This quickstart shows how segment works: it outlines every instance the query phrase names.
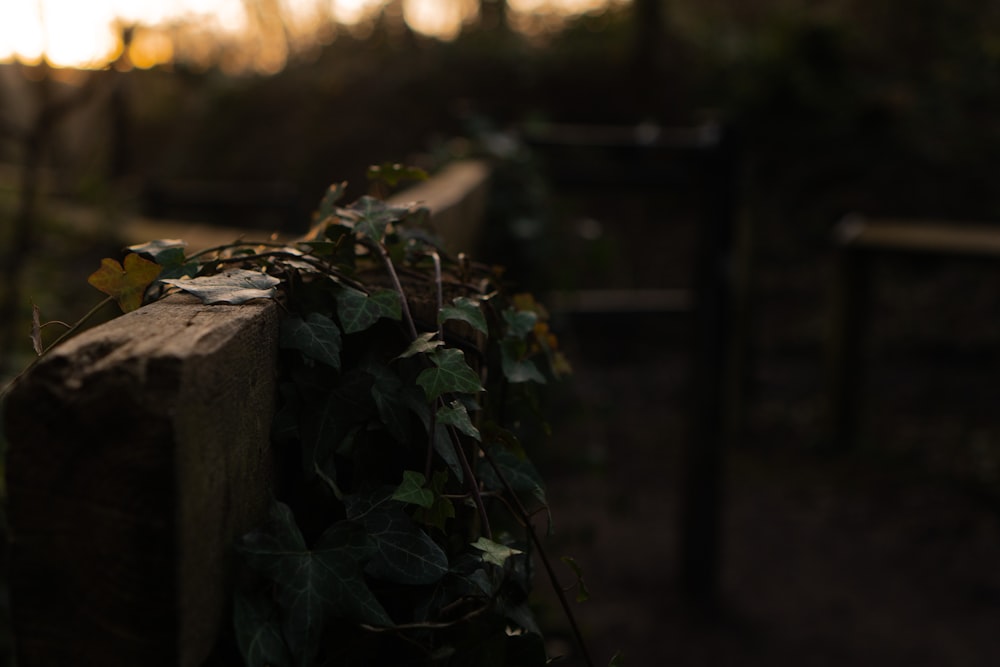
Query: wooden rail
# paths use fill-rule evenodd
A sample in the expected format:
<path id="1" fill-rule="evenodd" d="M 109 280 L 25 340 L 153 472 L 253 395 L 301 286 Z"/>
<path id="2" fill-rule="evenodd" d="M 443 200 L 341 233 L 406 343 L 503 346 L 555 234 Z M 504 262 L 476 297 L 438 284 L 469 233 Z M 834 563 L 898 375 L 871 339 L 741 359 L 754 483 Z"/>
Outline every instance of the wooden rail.
<path id="1" fill-rule="evenodd" d="M 264 520 L 271 491 L 270 424 L 274 407 L 279 307 L 272 301 L 207 306 L 180 294 L 130 313 L 81 334 L 51 352 L 16 384 L 6 402 L 5 425 L 10 448 L 7 462 L 11 548 L 11 598 L 18 667 L 81 665 L 122 666 L 203 666 L 228 626 L 233 539 Z M 463 242 L 470 242 L 484 212 L 490 169 L 481 162 L 455 163 L 416 191 L 397 198 L 422 201 L 447 234 L 452 227 L 464 231 Z"/>
<path id="2" fill-rule="evenodd" d="M 973 224 L 931 220 L 869 219 L 855 214 L 841 220 L 834 228 L 834 239 L 838 255 L 832 295 L 832 315 L 828 357 L 828 409 L 831 447 L 842 450 L 850 449 L 856 444 L 859 437 L 866 369 L 865 355 L 871 309 L 873 263 L 888 256 L 919 255 L 960 258 L 985 258 L 1000 259 L 1000 227 L 986 224 Z"/>

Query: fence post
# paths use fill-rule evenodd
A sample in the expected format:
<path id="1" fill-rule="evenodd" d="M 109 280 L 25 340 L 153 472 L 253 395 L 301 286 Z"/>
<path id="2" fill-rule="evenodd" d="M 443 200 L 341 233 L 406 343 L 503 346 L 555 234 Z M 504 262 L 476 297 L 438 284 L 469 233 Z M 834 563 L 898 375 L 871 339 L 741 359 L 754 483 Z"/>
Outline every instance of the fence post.
<path id="1" fill-rule="evenodd" d="M 722 126 L 715 147 L 707 153 L 706 213 L 700 230 L 696 282 L 692 414 L 690 432 L 683 451 L 680 514 L 680 586 L 684 598 L 693 605 L 711 607 L 717 600 L 721 545 L 720 540 L 723 495 L 723 460 L 726 441 L 731 435 L 729 424 L 730 383 L 739 379 L 733 377 L 732 360 L 733 255 L 737 178 L 736 147 L 732 129 Z"/>
<path id="2" fill-rule="evenodd" d="M 263 521 L 271 491 L 269 432 L 273 406 L 279 306 L 271 300 L 235 306 L 203 306 L 180 295 L 149 305 L 84 333 L 56 349 L 19 382 L 7 400 L 9 519 L 11 539 L 11 594 L 18 665 L 194 666 L 203 664 L 229 620 L 231 548 L 235 537 Z"/>

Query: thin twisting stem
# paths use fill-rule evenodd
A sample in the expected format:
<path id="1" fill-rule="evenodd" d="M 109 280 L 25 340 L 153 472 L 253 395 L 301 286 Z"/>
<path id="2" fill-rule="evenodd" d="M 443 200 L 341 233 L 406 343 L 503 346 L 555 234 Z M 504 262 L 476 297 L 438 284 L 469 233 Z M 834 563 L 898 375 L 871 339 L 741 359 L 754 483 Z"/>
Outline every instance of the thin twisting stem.
<path id="1" fill-rule="evenodd" d="M 404 318 L 411 335 L 414 340 L 419 336 L 408 303 L 405 292 L 397 274 L 393 263 L 385 246 L 381 243 L 374 243 L 378 249 L 392 281 L 395 289 L 400 296 L 401 305 Z"/>
<path id="2" fill-rule="evenodd" d="M 108 296 L 96 305 L 59 336 L 37 356 L 15 377 L 0 391 L 0 398 L 4 397 L 23 376 L 54 348 L 77 332 L 83 325 L 106 305 L 112 301 L 112 297 Z"/>
<path id="3" fill-rule="evenodd" d="M 440 313 L 443 307 L 443 284 L 441 260 L 440 255 L 435 251 L 431 251 L 430 254 L 434 264 L 437 305 L 437 312 Z M 445 341 L 443 322 L 439 318 L 438 325 L 438 333 L 440 340 Z"/>
<path id="4" fill-rule="evenodd" d="M 522 519 L 531 540 L 537 550 L 553 589 L 559 600 L 586 663 L 590 667 L 594 667 L 594 663 L 590 654 L 568 600 L 549 559 L 546 551 L 531 522 L 531 516 L 526 510 L 498 465 L 486 449 L 482 448 L 481 450 L 510 497 Z"/>
<path id="5" fill-rule="evenodd" d="M 492 531 L 488 516 L 477 481 L 472 469 L 457 432 L 454 427 L 449 426 L 448 431 L 452 444 L 460 462 L 466 481 L 466 486 L 472 497 L 477 508 L 480 518 L 482 526 L 482 533 L 488 539 L 492 539 Z"/>

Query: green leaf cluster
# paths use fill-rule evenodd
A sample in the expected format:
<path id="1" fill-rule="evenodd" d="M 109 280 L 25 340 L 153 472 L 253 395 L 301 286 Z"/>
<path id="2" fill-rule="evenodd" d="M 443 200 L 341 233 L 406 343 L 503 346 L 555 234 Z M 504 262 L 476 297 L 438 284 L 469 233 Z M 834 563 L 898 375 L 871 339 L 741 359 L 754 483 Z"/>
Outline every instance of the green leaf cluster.
<path id="1" fill-rule="evenodd" d="M 456 262 L 438 247 L 420 209 L 393 206 L 370 196 L 342 206 L 344 184 L 332 186 L 318 207 L 310 233 L 298 243 L 236 243 L 189 256 L 179 240 L 152 241 L 129 249 L 160 270 L 152 289 L 160 296 L 181 289 L 209 303 L 241 304 L 259 298 L 280 299 L 285 314 L 280 327 L 280 377 L 272 440 L 281 472 L 269 520 L 241 538 L 236 549 L 244 570 L 234 604 L 235 636 L 245 663 L 253 667 L 293 665 L 545 665 L 548 659 L 529 600 L 534 575 L 532 556 L 540 546 L 531 526 L 531 515 L 548 509 L 543 480 L 527 457 L 514 427 L 536 413 L 520 410 L 531 390 L 568 371 L 542 307 L 527 295 L 506 295 L 490 268 Z M 392 165 L 377 170 L 386 182 L 420 176 Z"/>

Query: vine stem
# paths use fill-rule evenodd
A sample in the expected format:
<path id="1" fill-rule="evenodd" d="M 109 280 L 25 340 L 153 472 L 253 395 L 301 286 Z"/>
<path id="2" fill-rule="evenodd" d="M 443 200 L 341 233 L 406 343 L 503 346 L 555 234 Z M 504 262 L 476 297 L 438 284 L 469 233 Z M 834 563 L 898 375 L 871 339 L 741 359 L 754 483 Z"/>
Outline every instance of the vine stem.
<path id="1" fill-rule="evenodd" d="M 492 540 L 492 531 L 485 505 L 477 481 L 459 437 L 454 427 L 449 426 L 448 431 L 453 446 L 459 459 L 466 481 L 466 486 L 471 494 L 478 511 L 482 527 L 483 536 Z"/>
<path id="2" fill-rule="evenodd" d="M 301 255 L 285 251 L 269 251 L 249 255 L 211 259 L 209 263 L 228 264 L 236 264 L 258 259 L 275 258 L 285 258 L 304 262 L 316 268 L 326 275 L 332 276 L 358 290 L 368 292 L 367 287 L 336 270 L 327 263 L 315 259 L 307 255 Z M 235 247 L 235 245 L 220 247 L 224 248 Z"/>
<path id="3" fill-rule="evenodd" d="M 488 539 L 492 539 L 492 533 L 486 509 L 481 496 L 477 481 L 457 433 L 454 428 L 449 426 L 448 431 L 452 445 L 459 459 L 466 481 L 466 485 L 473 498 L 481 520 L 483 532 Z M 406 295 L 387 249 L 382 242 L 370 240 L 377 249 L 387 269 L 394 287 L 400 297 L 401 307 L 404 319 L 412 340 L 416 340 L 419 335 L 409 307 Z M 437 402 L 439 407 L 444 405 L 443 398 L 439 397 Z M 429 433 L 430 438 L 434 438 L 434 432 Z M 438 266 L 440 261 L 438 257 Z"/>
<path id="4" fill-rule="evenodd" d="M 443 308 L 443 287 L 442 268 L 440 255 L 435 250 L 429 253 L 433 261 L 435 274 L 436 293 L 437 305 L 437 312 L 440 313 Z M 441 341 L 445 340 L 443 323 L 439 316 L 438 327 L 438 334 Z"/>
<path id="5" fill-rule="evenodd" d="M 558 598 L 586 664 L 590 667 L 594 667 L 594 663 L 566 595 L 566 592 L 559 581 L 546 551 L 531 522 L 531 516 L 524 507 L 506 478 L 493 458 L 485 448 L 480 449 L 506 490 L 523 522 L 531 540 L 537 551 L 552 587 Z"/>
<path id="6" fill-rule="evenodd" d="M 406 295 L 387 249 L 386 249 L 383 243 L 372 241 L 377 248 L 391 278 L 393 285 L 400 297 L 402 312 L 407 326 L 413 340 L 417 340 L 418 334 L 414 320 L 411 313 Z"/>
<path id="7" fill-rule="evenodd" d="M 57 346 L 76 333 L 83 325 L 113 299 L 109 295 L 92 308 L 77 321 L 70 326 L 39 354 L 16 376 L 0 390 L 0 399 L 6 396 L 16 383 L 46 355 Z"/>

